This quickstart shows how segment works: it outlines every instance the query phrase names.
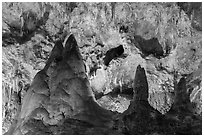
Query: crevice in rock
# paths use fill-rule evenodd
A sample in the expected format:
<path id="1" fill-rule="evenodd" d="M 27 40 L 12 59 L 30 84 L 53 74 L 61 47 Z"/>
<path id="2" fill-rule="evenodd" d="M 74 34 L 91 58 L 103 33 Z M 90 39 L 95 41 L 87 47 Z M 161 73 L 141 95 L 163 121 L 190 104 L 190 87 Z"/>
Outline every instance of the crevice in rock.
<path id="1" fill-rule="evenodd" d="M 123 25 L 121 25 L 119 29 L 119 32 L 122 33 L 128 33 L 128 28 L 130 27 Z"/>
<path id="2" fill-rule="evenodd" d="M 108 66 L 111 60 L 120 56 L 124 53 L 124 50 L 123 45 L 121 45 L 115 48 L 110 49 L 106 52 L 104 60 L 104 64 L 107 66 Z"/>
<path id="3" fill-rule="evenodd" d="M 95 93 L 94 95 L 96 100 L 97 100 L 103 97 L 104 95 L 105 94 L 101 92 L 99 93 Z"/>
<path id="4" fill-rule="evenodd" d="M 90 76 L 95 76 L 97 69 L 101 68 L 98 66 L 96 65 L 98 64 L 94 64 L 94 66 L 90 68 L 89 75 Z"/>

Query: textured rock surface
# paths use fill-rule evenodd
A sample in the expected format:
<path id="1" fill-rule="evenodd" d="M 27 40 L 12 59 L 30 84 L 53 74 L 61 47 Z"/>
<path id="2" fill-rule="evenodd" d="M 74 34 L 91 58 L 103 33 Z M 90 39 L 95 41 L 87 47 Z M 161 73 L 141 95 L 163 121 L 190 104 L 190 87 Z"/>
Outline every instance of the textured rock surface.
<path id="1" fill-rule="evenodd" d="M 78 119 L 89 123 L 94 126 L 110 126 L 113 113 L 100 107 L 95 100 L 87 78 L 85 74 L 85 70 L 81 55 L 80 55 L 77 43 L 73 35 L 70 35 L 66 42 L 64 50 L 62 44 L 58 41 L 52 51 L 49 59 L 43 70 L 39 71 L 36 75 L 23 101 L 21 110 L 17 119 L 17 123 L 11 127 L 7 134 L 35 134 L 36 128 L 38 121 L 44 124 L 42 125 L 49 130 L 53 126 L 60 128 L 60 125 L 66 123 L 66 118 Z M 51 129 L 50 134 L 53 134 Z M 39 134 L 44 134 L 43 131 Z M 61 57 L 60 61 L 59 59 L 60 55 Z"/>
<path id="2" fill-rule="evenodd" d="M 164 115 L 163 115 L 158 111 L 149 105 L 148 100 L 148 84 L 147 79 L 144 68 L 139 65 L 137 68 L 133 86 L 134 92 L 134 97 L 129 107 L 122 115 L 119 120 L 119 126 L 120 131 L 124 134 L 198 134 L 202 132 L 201 123 L 201 119 L 192 113 L 192 104 L 187 93 L 186 86 L 186 82 L 185 78 L 181 78 L 176 89 L 176 94 L 173 105 L 169 111 Z"/>
<path id="3" fill-rule="evenodd" d="M 121 119 L 122 119 L 122 123 L 124 123 L 122 128 L 122 132 L 125 134 L 145 134 L 143 133 L 150 134 L 154 131 L 150 125 L 157 125 L 156 120 L 157 117 L 162 117 L 158 115 L 161 115 L 157 110 L 150 106 L 150 105 L 148 102 L 148 84 L 147 79 L 144 68 L 141 68 L 141 66 L 139 64 L 136 71 L 133 87 L 134 91 L 134 97 L 132 102 L 131 100 L 131 103 L 129 107 L 124 113 Z"/>
<path id="4" fill-rule="evenodd" d="M 33 119 L 29 119 L 28 125 L 32 128 L 37 123 L 40 125 L 38 129 L 29 131 L 28 134 L 141 134 L 200 134 L 200 127 L 201 123 L 199 118 L 202 114 L 202 46 L 202 3 L 125 3 L 110 2 L 104 3 L 77 3 L 73 2 L 69 3 L 30 3 L 6 2 L 2 4 L 2 98 L 3 134 L 7 131 L 12 123 L 16 123 L 19 112 L 23 108 L 24 115 L 28 115 L 32 109 L 38 106 L 40 101 L 36 101 L 37 103 L 31 103 L 33 107 L 26 108 L 25 103 L 28 98 L 43 98 L 45 102 L 48 96 L 52 96 L 52 99 L 61 98 L 63 101 L 56 103 L 56 106 L 39 110 L 38 120 Z M 81 80 L 70 80 L 69 83 L 78 86 L 70 86 L 71 90 L 76 87 L 75 91 L 79 88 L 92 90 L 94 99 L 102 108 L 122 113 L 127 110 L 134 96 L 134 81 L 138 65 L 144 70 L 148 88 L 148 109 L 164 114 L 152 120 L 151 127 L 146 131 L 141 128 L 141 131 L 132 131 L 135 124 L 130 121 L 137 121 L 139 114 L 131 119 L 131 116 L 127 116 L 129 120 L 125 125 L 118 124 L 118 118 L 114 119 L 112 128 L 102 128 L 96 127 L 91 123 L 77 119 L 68 118 L 62 125 L 67 126 L 47 126 L 40 118 L 45 120 L 49 123 L 56 124 L 58 120 L 63 119 L 67 112 L 62 114 L 58 113 L 57 104 L 63 105 L 69 98 L 62 89 L 64 83 L 56 84 L 55 78 L 61 81 L 61 76 L 74 75 L 63 63 L 65 52 L 70 50 L 69 48 L 63 49 L 66 44 L 66 39 L 69 34 L 74 34 L 76 40 L 79 48 L 76 55 L 74 54 L 75 58 L 82 58 L 84 64 L 77 61 L 77 66 L 71 58 L 68 63 L 80 77 L 87 77 L 85 81 Z M 187 86 L 181 86 L 181 93 L 191 106 L 191 112 L 194 115 L 186 115 L 179 120 L 173 116 L 175 103 L 178 87 L 182 83 Z M 112 49 L 116 49 L 122 45 L 124 51 L 119 54 L 108 55 Z M 146 114 L 148 120 L 149 115 L 146 107 L 138 105 L 140 110 Z M 50 118 L 45 115 L 52 111 L 54 112 Z M 50 94 L 55 90 L 59 91 L 59 94 Z M 69 125 L 69 131 L 63 130 Z M 51 102 L 45 105 L 53 106 Z M 150 130 L 155 130 L 159 132 L 150 132 Z M 157 121 L 165 121 L 158 124 Z M 171 125 L 176 125 L 174 129 Z M 118 113 L 113 116 L 118 116 Z M 123 126 L 129 129 L 122 128 Z"/>

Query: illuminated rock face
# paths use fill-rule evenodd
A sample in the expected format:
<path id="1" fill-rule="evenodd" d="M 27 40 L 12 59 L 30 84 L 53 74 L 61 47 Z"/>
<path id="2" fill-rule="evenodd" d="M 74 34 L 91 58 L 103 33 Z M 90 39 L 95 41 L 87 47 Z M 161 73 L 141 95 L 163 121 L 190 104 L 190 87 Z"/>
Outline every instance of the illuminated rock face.
<path id="1" fill-rule="evenodd" d="M 139 64 L 136 69 L 133 85 L 134 96 L 127 110 L 120 114 L 102 108 L 96 101 L 85 72 L 84 64 L 78 48 L 77 43 L 72 33 L 65 42 L 65 48 L 60 41 L 57 41 L 44 68 L 36 74 L 31 85 L 22 102 L 22 106 L 15 120 L 9 130 L 6 134 L 29 134 L 33 135 L 40 134 L 117 134 L 181 134 L 185 133 L 190 134 L 201 134 L 201 128 L 194 128 L 198 125 L 200 120 L 192 113 L 192 107 L 188 96 L 186 92 L 186 78 L 181 78 L 176 89 L 176 94 L 174 103 L 170 111 L 163 115 L 161 113 L 151 106 L 148 100 L 149 94 L 149 87 L 145 69 Z"/>
<path id="2" fill-rule="evenodd" d="M 6 2 L 1 4 L 3 9 L 2 19 L 2 133 L 6 133 L 12 124 L 8 134 L 202 134 L 202 91 L 202 7 L 202 3 L 143 3 L 138 2 L 126 3 L 61 3 L 32 3 Z M 84 65 L 81 59 L 81 55 L 86 65 L 87 80 L 84 70 Z M 117 112 L 112 120 L 112 113 L 102 108 Z M 71 35 L 68 41 L 64 38 L 71 33 L 75 35 Z M 93 100 L 91 88 L 96 99 L 97 103 Z M 118 119 L 123 122 L 118 124 Z M 79 53 L 77 45 L 79 46 L 80 54 Z M 91 90 L 89 86 L 90 81 Z"/>
<path id="3" fill-rule="evenodd" d="M 66 41 L 65 47 L 63 47 L 61 42 L 57 41 L 52 51 L 50 56 L 44 69 L 38 72 L 33 81 L 31 86 L 26 95 L 23 101 L 21 111 L 18 117 L 18 121 L 15 126 L 15 127 L 11 128 L 8 134 L 34 134 L 35 128 L 37 125 L 34 121 L 42 121 L 45 127 L 47 127 L 61 124 L 69 118 L 80 120 L 87 122 L 95 126 L 106 126 L 111 125 L 112 114 L 113 113 L 100 107 L 96 102 L 93 95 L 89 82 L 85 73 L 84 62 L 83 64 L 82 58 L 79 52 L 77 43 L 72 33 Z"/>

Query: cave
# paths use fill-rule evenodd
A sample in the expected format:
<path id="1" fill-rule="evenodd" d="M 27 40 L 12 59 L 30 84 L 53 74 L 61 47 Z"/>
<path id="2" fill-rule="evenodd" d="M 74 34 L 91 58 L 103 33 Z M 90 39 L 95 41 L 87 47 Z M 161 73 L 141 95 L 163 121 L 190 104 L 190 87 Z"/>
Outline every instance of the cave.
<path id="1" fill-rule="evenodd" d="M 202 4 L 189 2 L 181 3 L 174 2 L 170 3 L 162 2 L 157 3 L 141 2 L 120 3 L 100 2 L 70 2 L 53 3 L 37 2 L 28 3 L 24 2 L 2 2 L 2 9 L 2 130 L 2 134 L 7 135 L 156 135 L 202 135 L 202 129 L 202 30 L 202 24 L 201 20 L 202 10 Z"/>

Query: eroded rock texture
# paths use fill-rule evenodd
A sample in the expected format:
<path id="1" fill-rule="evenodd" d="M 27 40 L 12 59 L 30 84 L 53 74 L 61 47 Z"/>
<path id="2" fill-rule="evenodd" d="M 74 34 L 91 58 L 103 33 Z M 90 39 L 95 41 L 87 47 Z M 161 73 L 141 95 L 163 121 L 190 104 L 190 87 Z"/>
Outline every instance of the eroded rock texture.
<path id="1" fill-rule="evenodd" d="M 123 114 L 122 119 L 123 125 L 122 132 L 125 134 L 150 134 L 154 132 L 154 129 L 152 129 L 151 125 L 157 125 L 157 117 L 162 117 L 159 115 L 161 115 L 157 110 L 150 106 L 149 102 L 148 101 L 148 84 L 146 74 L 144 68 L 141 68 L 140 64 L 139 66 L 138 64 L 137 68 L 134 81 L 133 88 L 134 92 L 134 96 L 129 107 Z M 156 130 L 155 128 L 155 132 L 159 132 Z"/>
<path id="2" fill-rule="evenodd" d="M 201 125 L 201 119 L 194 114 L 192 110 L 192 104 L 189 99 L 190 98 L 187 93 L 186 86 L 186 82 L 185 78 L 181 78 L 178 84 L 176 91 L 176 95 L 173 104 L 171 108 L 167 113 L 163 115 L 158 111 L 151 106 L 148 101 L 148 84 L 146 74 L 144 68 L 138 65 L 134 81 L 134 97 L 129 107 L 121 116 L 119 120 L 119 127 L 120 131 L 124 134 L 199 134 L 202 132 L 202 128 L 197 125 Z"/>
<path id="3" fill-rule="evenodd" d="M 23 100 L 21 110 L 17 118 L 17 122 L 10 129 L 7 134 L 47 134 L 44 132 L 48 132 L 48 134 L 63 134 L 60 132 L 56 131 L 64 127 L 69 120 L 67 119 L 75 119 L 83 121 L 89 123 L 90 127 L 93 126 L 106 127 L 111 126 L 112 120 L 113 112 L 106 110 L 99 106 L 95 99 L 85 72 L 84 64 L 80 53 L 78 47 L 77 43 L 73 35 L 70 35 L 65 44 L 64 49 L 60 41 L 56 42 L 55 46 L 52 51 L 50 57 L 47 62 L 44 69 L 38 72 L 35 77 L 28 91 Z M 53 132 L 50 128 L 54 126 L 57 128 Z M 38 123 L 39 124 L 43 125 L 38 127 Z M 44 130 L 47 129 L 48 131 Z M 61 131 L 66 132 L 68 131 Z"/>
<path id="4" fill-rule="evenodd" d="M 201 134 L 202 96 L 202 2 L 164 3 L 116 2 L 98 3 L 91 2 L 87 3 L 75 2 L 68 3 L 48 2 L 35 2 L 31 3 L 17 2 L 3 2 L 2 7 L 2 103 L 2 132 L 9 134 Z"/>

